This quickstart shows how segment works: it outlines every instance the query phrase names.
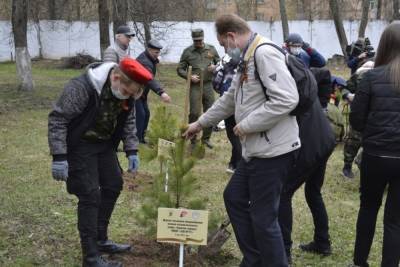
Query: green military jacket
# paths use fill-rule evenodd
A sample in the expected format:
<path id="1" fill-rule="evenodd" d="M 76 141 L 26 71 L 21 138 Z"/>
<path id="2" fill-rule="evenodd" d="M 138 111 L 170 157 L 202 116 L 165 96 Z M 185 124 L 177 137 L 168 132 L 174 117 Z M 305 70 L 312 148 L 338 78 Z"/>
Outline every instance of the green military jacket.
<path id="1" fill-rule="evenodd" d="M 203 71 L 204 76 L 203 81 L 206 82 L 211 81 L 212 77 L 212 73 L 207 70 L 207 67 L 211 64 L 216 64 L 220 59 L 217 51 L 214 46 L 205 43 L 203 48 L 196 48 L 192 45 L 186 48 L 183 52 L 181 56 L 179 64 L 177 68 L 177 72 L 179 76 L 185 79 L 187 78 L 187 71 L 189 66 L 192 66 L 192 74 L 200 75 Z"/>

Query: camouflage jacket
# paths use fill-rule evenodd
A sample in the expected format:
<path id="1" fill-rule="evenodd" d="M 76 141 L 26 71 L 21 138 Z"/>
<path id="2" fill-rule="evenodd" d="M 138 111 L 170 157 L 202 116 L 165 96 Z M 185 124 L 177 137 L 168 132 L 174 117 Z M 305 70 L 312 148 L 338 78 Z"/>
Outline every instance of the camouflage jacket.
<path id="1" fill-rule="evenodd" d="M 102 94 L 109 76 L 110 71 L 117 64 L 111 63 L 98 64 L 90 65 L 87 72 L 67 83 L 60 97 L 49 114 L 48 129 L 48 139 L 51 155 L 66 155 L 68 151 L 74 148 L 81 138 L 93 137 L 93 131 L 90 135 L 90 131 L 94 130 L 103 137 L 97 136 L 101 138 L 111 140 L 116 149 L 121 139 L 124 143 L 124 151 L 128 154 L 132 154 L 136 153 L 138 146 L 138 140 L 136 136 L 136 131 L 134 111 L 134 99 L 129 99 L 121 109 L 113 102 L 112 106 L 117 107 L 118 116 L 110 115 L 107 120 L 113 118 L 113 122 L 100 131 L 97 125 L 108 116 L 102 117 L 98 114 L 106 115 L 108 111 L 102 110 L 105 106 L 100 104 L 105 100 L 106 93 Z M 108 136 L 106 134 L 111 131 Z"/>
<path id="2" fill-rule="evenodd" d="M 185 79 L 187 78 L 187 70 L 189 66 L 192 66 L 192 73 L 199 75 L 202 73 L 204 74 L 204 82 L 212 81 L 212 72 L 207 72 L 207 67 L 211 64 L 216 64 L 220 59 L 217 51 L 214 46 L 205 43 L 203 48 L 197 48 L 192 45 L 186 48 L 183 52 L 181 56 L 179 64 L 177 68 L 177 72 L 179 76 Z"/>

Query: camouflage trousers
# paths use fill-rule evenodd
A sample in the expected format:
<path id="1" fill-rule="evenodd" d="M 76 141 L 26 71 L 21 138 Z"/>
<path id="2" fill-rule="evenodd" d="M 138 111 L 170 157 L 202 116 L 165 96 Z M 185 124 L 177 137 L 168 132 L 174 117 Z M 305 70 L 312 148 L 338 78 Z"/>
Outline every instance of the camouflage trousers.
<path id="1" fill-rule="evenodd" d="M 190 104 L 189 123 L 195 122 L 199 118 L 202 113 L 202 111 L 205 112 L 211 107 L 214 102 L 215 97 L 211 82 L 205 82 L 203 86 L 203 91 L 198 84 L 191 84 L 190 97 Z M 203 129 L 203 134 L 201 140 L 209 140 L 211 136 L 212 131 L 212 127 Z"/>
<path id="2" fill-rule="evenodd" d="M 362 136 L 360 132 L 356 131 L 350 127 L 348 135 L 348 138 L 346 139 L 343 151 L 344 153 L 344 164 L 350 166 L 351 166 L 361 146 L 361 142 Z"/>

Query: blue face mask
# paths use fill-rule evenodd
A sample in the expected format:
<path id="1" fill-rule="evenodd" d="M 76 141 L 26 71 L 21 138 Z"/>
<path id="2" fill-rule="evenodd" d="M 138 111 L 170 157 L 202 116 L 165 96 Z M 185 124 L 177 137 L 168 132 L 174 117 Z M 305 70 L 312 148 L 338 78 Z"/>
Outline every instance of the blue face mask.
<path id="1" fill-rule="evenodd" d="M 130 97 L 129 95 L 127 96 L 123 95 L 118 88 L 116 89 L 112 87 L 111 86 L 112 95 L 113 93 L 114 97 L 118 98 L 116 99 L 124 100 L 128 99 Z"/>

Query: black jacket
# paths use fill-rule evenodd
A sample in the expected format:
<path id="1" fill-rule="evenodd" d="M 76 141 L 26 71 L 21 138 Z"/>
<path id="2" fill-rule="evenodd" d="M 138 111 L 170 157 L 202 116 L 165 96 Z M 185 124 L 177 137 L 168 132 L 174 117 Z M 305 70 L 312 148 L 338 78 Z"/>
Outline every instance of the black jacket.
<path id="1" fill-rule="evenodd" d="M 94 123 L 100 102 L 100 96 L 90 81 L 87 72 L 69 81 L 66 85 L 60 97 L 54 106 L 53 110 L 49 113 L 48 130 L 48 138 L 51 156 L 60 160 L 66 159 L 67 153 L 77 145 L 82 136 Z M 128 155 L 137 153 L 138 141 L 136 135 L 136 131 L 134 113 L 134 101 L 131 97 L 127 102 L 127 109 L 122 112 L 117 119 L 117 124 L 113 135 L 111 139 L 116 149 L 122 139 L 124 143 L 124 150 Z"/>
<path id="2" fill-rule="evenodd" d="M 325 68 L 310 68 L 310 69 L 314 75 L 318 85 L 318 94 L 319 100 L 323 108 L 327 108 L 332 92 L 333 92 L 331 80 L 331 75 L 330 70 L 324 67 Z"/>
<path id="3" fill-rule="evenodd" d="M 333 151 L 336 145 L 335 136 L 331 126 L 325 114 L 319 101 L 316 99 L 310 109 L 296 118 L 299 126 L 299 135 L 301 142 L 301 147 L 298 153 L 296 164 L 289 177 L 297 178 L 305 175 L 318 164 L 327 159 Z"/>
<path id="4" fill-rule="evenodd" d="M 136 58 L 136 59 L 153 74 L 153 77 L 155 77 L 157 71 L 156 66 L 159 62 L 158 59 L 153 59 L 147 50 L 143 52 Z M 165 92 L 164 91 L 161 86 L 159 82 L 154 79 L 152 79 L 146 86 L 143 93 L 141 97 L 142 99 L 146 100 L 150 89 L 154 91 L 157 95 L 161 96 L 161 94 Z"/>
<path id="5" fill-rule="evenodd" d="M 365 73 L 359 84 L 357 93 L 351 106 L 350 121 L 351 126 L 356 130 L 362 132 L 362 143 L 365 152 L 371 154 L 379 156 L 400 156 L 400 92 L 396 92 L 389 78 L 389 69 L 385 66 L 380 66 Z"/>

